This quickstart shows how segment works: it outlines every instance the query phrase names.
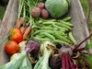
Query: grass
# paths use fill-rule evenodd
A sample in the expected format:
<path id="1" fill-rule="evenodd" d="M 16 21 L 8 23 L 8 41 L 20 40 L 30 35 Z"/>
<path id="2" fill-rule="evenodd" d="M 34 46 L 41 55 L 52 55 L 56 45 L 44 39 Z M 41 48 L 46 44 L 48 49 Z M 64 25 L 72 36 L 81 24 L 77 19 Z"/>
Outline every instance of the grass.
<path id="1" fill-rule="evenodd" d="M 88 5 L 87 0 L 80 0 L 81 2 L 81 4 L 83 8 L 85 15 L 86 17 L 88 10 L 87 12 L 88 8 Z M 92 12 L 88 15 L 90 15 L 90 22 L 88 23 L 88 27 L 89 31 L 92 31 Z M 92 1 L 92 0 L 91 0 L 91 1 Z"/>
<path id="2" fill-rule="evenodd" d="M 7 5 L 9 0 L 0 0 L 0 20 L 2 20 L 5 12 L 6 8 Z"/>
<path id="3" fill-rule="evenodd" d="M 80 0 L 82 6 L 84 11 L 85 17 L 87 15 L 88 5 L 87 0 Z"/>
<path id="4" fill-rule="evenodd" d="M 1 6 L 0 4 L 0 19 L 1 21 L 3 17 L 6 9 L 6 6 Z"/>

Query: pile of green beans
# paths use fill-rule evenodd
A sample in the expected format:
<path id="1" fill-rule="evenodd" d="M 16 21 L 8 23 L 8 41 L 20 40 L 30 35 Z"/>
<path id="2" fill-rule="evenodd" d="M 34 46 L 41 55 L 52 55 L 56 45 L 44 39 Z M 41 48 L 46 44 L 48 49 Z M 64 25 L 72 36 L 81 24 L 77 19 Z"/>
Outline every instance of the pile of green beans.
<path id="1" fill-rule="evenodd" d="M 67 17 L 67 18 L 60 20 L 52 19 L 44 20 L 46 19 L 41 19 L 41 18 L 36 22 L 35 23 L 32 27 L 34 32 L 32 35 L 32 38 L 37 40 L 41 42 L 46 41 L 51 41 L 58 44 L 58 43 L 61 44 L 68 44 L 66 45 L 71 44 L 76 44 L 76 42 L 73 36 L 71 31 L 73 27 L 73 24 L 69 23 L 71 22 L 68 22 L 71 18 L 72 17 Z"/>

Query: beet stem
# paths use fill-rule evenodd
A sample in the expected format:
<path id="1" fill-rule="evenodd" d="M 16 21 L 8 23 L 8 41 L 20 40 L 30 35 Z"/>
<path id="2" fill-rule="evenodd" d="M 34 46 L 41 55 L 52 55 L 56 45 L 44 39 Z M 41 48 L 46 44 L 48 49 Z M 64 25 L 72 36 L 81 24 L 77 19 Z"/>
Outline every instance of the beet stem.
<path id="1" fill-rule="evenodd" d="M 91 67 L 89 63 L 81 56 L 80 57 L 88 68 L 90 68 Z"/>
<path id="2" fill-rule="evenodd" d="M 63 54 L 61 55 L 62 61 L 62 66 L 61 64 L 62 68 L 62 69 L 66 69 L 65 66 L 66 62 L 65 64 L 65 54 Z"/>
<path id="3" fill-rule="evenodd" d="M 68 57 L 69 56 L 65 55 L 65 59 L 66 65 L 66 69 L 69 69 Z"/>
<path id="4" fill-rule="evenodd" d="M 79 65 L 76 65 L 76 69 L 79 69 L 78 66 Z"/>
<path id="5" fill-rule="evenodd" d="M 76 49 L 76 51 L 82 51 L 86 48 L 82 47 L 84 48 Z"/>
<path id="6" fill-rule="evenodd" d="M 75 50 L 83 43 L 87 40 L 92 36 L 92 32 L 89 36 L 77 45 L 74 50 Z"/>
<path id="7" fill-rule="evenodd" d="M 75 69 L 74 64 L 72 58 L 68 56 L 69 66 L 70 64 L 70 69 Z"/>

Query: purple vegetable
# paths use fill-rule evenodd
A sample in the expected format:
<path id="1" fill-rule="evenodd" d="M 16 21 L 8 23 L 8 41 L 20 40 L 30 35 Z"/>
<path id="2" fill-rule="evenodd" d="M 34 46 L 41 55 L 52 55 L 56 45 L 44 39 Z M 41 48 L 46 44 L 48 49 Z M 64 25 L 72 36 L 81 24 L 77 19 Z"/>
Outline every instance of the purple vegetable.
<path id="1" fill-rule="evenodd" d="M 25 52 L 31 52 L 31 54 L 35 54 L 33 55 L 37 54 L 40 48 L 40 45 L 38 41 L 34 40 L 31 40 L 27 41 L 25 50 L 27 51 Z"/>
<path id="2" fill-rule="evenodd" d="M 61 60 L 59 55 L 57 54 L 56 54 L 50 58 L 49 64 L 52 69 L 60 69 L 61 67 Z"/>
<path id="3" fill-rule="evenodd" d="M 71 57 L 73 53 L 71 48 L 63 46 L 59 49 L 59 54 L 63 54 L 64 53 L 69 54 Z"/>
<path id="4" fill-rule="evenodd" d="M 62 66 L 61 64 L 62 69 L 75 69 L 75 66 L 73 61 L 71 57 L 68 55 L 64 53 L 61 55 L 61 60 L 62 58 L 61 62 L 62 60 Z"/>

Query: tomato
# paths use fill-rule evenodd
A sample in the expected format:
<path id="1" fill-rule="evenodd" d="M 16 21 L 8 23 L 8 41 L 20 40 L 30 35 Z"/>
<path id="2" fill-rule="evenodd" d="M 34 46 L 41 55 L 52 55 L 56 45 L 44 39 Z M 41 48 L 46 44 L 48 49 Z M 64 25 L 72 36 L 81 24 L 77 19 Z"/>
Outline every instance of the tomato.
<path id="1" fill-rule="evenodd" d="M 19 46 L 18 46 L 17 42 L 13 41 L 9 41 L 9 42 L 5 44 L 5 48 L 4 48 L 7 54 L 11 55 L 15 53 L 19 50 Z"/>
<path id="2" fill-rule="evenodd" d="M 9 39 L 17 42 L 18 43 L 22 41 L 23 39 L 23 35 L 20 29 L 18 28 L 14 28 L 10 30 L 10 34 L 11 33 L 9 37 Z"/>

